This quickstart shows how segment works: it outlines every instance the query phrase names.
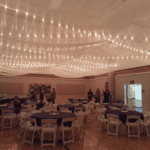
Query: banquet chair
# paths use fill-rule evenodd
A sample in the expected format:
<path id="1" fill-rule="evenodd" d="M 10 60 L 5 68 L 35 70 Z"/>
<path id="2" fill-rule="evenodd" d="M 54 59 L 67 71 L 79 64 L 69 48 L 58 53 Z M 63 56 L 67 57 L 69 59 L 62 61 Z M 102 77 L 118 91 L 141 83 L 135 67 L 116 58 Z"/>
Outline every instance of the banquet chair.
<path id="1" fill-rule="evenodd" d="M 108 122 L 107 127 L 107 135 L 110 134 L 118 136 L 118 128 L 121 123 L 119 119 L 119 116 L 115 114 L 107 114 L 107 118 Z M 110 127 L 109 129 L 110 125 L 112 125 L 116 126 L 116 133 L 110 132 Z"/>
<path id="2" fill-rule="evenodd" d="M 99 130 L 99 133 L 101 131 L 101 127 L 104 122 L 105 126 L 107 126 L 107 121 L 109 120 L 105 119 L 105 113 L 102 111 L 97 111 L 96 116 L 97 114 L 97 125 L 96 130 Z M 101 126 L 98 126 L 99 125 Z"/>
<path id="3" fill-rule="evenodd" d="M 23 117 L 27 117 L 31 115 L 31 110 L 29 109 L 21 109 L 20 115 Z"/>
<path id="4" fill-rule="evenodd" d="M 38 127 L 36 122 L 35 118 L 26 118 L 25 121 L 25 129 L 23 143 L 27 143 L 32 145 L 33 147 L 34 138 L 36 130 L 40 138 L 40 132 L 39 132 L 41 128 L 42 127 Z M 27 140 L 26 141 L 26 136 L 28 132 L 31 132 L 29 131 L 33 132 L 32 136 L 32 140 L 31 141 Z M 33 122 L 34 125 L 32 125 Z"/>
<path id="5" fill-rule="evenodd" d="M 57 128 L 57 120 L 55 119 L 56 120 L 52 119 L 42 119 L 41 122 L 41 149 L 44 145 L 45 146 L 51 145 L 49 146 L 53 145 L 55 149 L 56 140 Z M 44 133 L 51 133 L 49 134 L 53 133 L 54 137 L 53 135 L 53 143 L 43 143 L 44 137 Z"/>
<path id="6" fill-rule="evenodd" d="M 79 131 L 80 139 L 80 141 L 84 134 L 83 128 L 83 124 L 84 114 L 85 113 L 81 112 L 76 115 L 77 117 L 77 118 L 74 123 L 74 131 L 76 136 L 77 130 Z M 75 131 L 76 129 L 76 133 Z"/>
<path id="7" fill-rule="evenodd" d="M 111 110 L 121 110 L 121 108 L 119 108 L 113 107 L 115 108 L 111 108 Z"/>
<path id="8" fill-rule="evenodd" d="M 87 115 L 85 115 L 87 118 L 87 122 L 90 122 L 91 121 L 90 116 L 91 118 L 91 108 L 89 106 L 85 106 L 85 114 Z"/>
<path id="9" fill-rule="evenodd" d="M 145 116 L 144 115 L 144 119 L 143 126 L 146 126 L 147 136 L 149 139 L 150 135 L 148 127 L 150 126 L 150 114 L 149 114 Z"/>
<path id="10" fill-rule="evenodd" d="M 75 107 L 75 108 L 74 112 L 79 111 L 83 111 L 83 107 Z"/>
<path id="11" fill-rule="evenodd" d="M 126 125 L 128 126 L 128 138 L 132 137 L 130 136 L 135 137 L 139 137 L 140 139 L 140 129 L 139 124 L 140 116 L 134 115 L 127 115 L 127 121 Z M 130 132 L 131 132 L 130 127 L 136 127 L 137 125 L 138 130 L 138 134 L 136 135 L 131 135 Z M 129 119 L 137 119 L 137 121 L 135 122 L 129 122 Z"/>
<path id="12" fill-rule="evenodd" d="M 62 110 L 61 112 L 65 112 L 72 113 L 72 111 L 70 110 L 64 109 L 66 110 Z"/>
<path id="13" fill-rule="evenodd" d="M 26 122 L 25 121 L 24 117 L 22 117 L 19 113 L 19 129 L 18 136 L 18 140 L 20 140 L 20 137 L 22 133 L 24 133 L 26 125 L 27 126 L 32 126 L 31 122 L 30 121 Z"/>
<path id="14" fill-rule="evenodd" d="M 94 103 L 95 105 L 94 101 L 90 101 L 89 103 L 89 107 L 93 109 L 94 109 Z"/>
<path id="15" fill-rule="evenodd" d="M 62 132 L 63 140 L 63 144 L 65 147 L 66 142 L 67 143 L 73 142 L 74 144 L 74 124 L 75 118 L 63 118 L 61 125 L 59 128 L 59 133 L 61 131 Z M 72 140 L 70 140 L 66 141 L 65 138 L 66 137 L 65 134 L 66 131 L 71 131 Z M 72 122 L 71 127 L 65 126 L 64 125 L 65 122 Z"/>
<path id="16" fill-rule="evenodd" d="M 14 110 L 2 110 L 2 131 L 4 128 L 8 128 L 12 129 L 13 123 L 13 119 L 14 119 L 16 115 L 14 114 Z M 4 126 L 5 121 L 7 121 L 10 120 L 10 124 L 9 128 L 8 126 Z"/>
<path id="17" fill-rule="evenodd" d="M 59 109 L 60 111 L 67 110 L 69 109 L 66 107 L 59 107 Z"/>

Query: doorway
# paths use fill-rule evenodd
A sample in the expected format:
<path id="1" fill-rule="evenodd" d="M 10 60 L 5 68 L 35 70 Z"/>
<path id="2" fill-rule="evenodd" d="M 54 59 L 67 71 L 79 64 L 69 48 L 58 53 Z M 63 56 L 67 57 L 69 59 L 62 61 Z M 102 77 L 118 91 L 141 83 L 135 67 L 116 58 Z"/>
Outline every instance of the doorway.
<path id="1" fill-rule="evenodd" d="M 142 112 L 142 85 L 140 84 L 127 84 L 129 85 L 124 85 L 124 102 L 126 105 L 127 103 L 129 107 L 135 106 L 136 111 L 141 112 Z"/>

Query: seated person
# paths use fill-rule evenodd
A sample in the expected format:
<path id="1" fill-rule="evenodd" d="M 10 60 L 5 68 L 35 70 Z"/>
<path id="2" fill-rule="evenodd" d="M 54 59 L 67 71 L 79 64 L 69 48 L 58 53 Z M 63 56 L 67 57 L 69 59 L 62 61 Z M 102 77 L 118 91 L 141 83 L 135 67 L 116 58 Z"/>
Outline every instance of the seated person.
<path id="1" fill-rule="evenodd" d="M 13 106 L 13 100 L 9 101 L 10 102 L 6 105 L 9 106 Z"/>
<path id="2" fill-rule="evenodd" d="M 18 101 L 18 96 L 15 96 L 15 100 L 13 100 L 14 104 L 14 107 L 17 108 L 21 108 L 21 104 L 19 100 Z"/>
<path id="3" fill-rule="evenodd" d="M 46 94 L 46 98 L 49 103 L 51 102 L 51 92 L 50 91 Z"/>

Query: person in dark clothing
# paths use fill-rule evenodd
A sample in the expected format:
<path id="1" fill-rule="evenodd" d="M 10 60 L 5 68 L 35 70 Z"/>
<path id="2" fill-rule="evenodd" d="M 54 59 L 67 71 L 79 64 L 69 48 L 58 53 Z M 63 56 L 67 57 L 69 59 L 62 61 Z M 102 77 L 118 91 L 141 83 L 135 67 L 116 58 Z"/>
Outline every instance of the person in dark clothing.
<path id="1" fill-rule="evenodd" d="M 93 93 L 90 88 L 88 94 L 87 92 L 88 98 L 88 102 L 91 101 L 92 101 Z"/>
<path id="2" fill-rule="evenodd" d="M 19 100 L 18 101 L 18 96 L 15 96 L 15 100 L 13 102 L 15 103 L 13 104 L 15 108 L 14 111 L 16 114 L 20 113 L 21 108 L 21 104 Z"/>
<path id="3" fill-rule="evenodd" d="M 95 103 L 100 103 L 100 99 L 101 93 L 99 89 L 98 88 L 95 94 Z"/>
<path id="4" fill-rule="evenodd" d="M 40 93 L 40 101 L 43 102 L 44 98 L 44 96 L 43 89 Z"/>
<path id="5" fill-rule="evenodd" d="M 55 104 L 56 92 L 54 87 L 53 90 L 51 94 L 51 100 L 53 104 Z"/>
<path id="6" fill-rule="evenodd" d="M 31 100 L 34 102 L 38 101 L 37 100 L 37 94 L 35 90 L 34 93 L 32 95 Z"/>
<path id="7" fill-rule="evenodd" d="M 110 92 L 106 87 L 106 89 L 103 93 L 104 99 L 103 103 L 109 103 L 109 100 Z"/>

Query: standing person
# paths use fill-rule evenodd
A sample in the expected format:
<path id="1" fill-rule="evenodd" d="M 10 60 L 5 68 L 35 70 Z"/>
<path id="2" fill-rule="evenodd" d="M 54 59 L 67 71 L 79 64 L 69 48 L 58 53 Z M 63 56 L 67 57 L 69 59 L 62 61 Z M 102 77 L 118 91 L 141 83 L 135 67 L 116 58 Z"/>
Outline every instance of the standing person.
<path id="1" fill-rule="evenodd" d="M 40 95 L 40 101 L 43 102 L 44 98 L 44 94 L 43 90 L 41 90 Z"/>
<path id="2" fill-rule="evenodd" d="M 51 100 L 53 103 L 54 104 L 55 104 L 56 92 L 54 87 L 51 95 Z"/>
<path id="3" fill-rule="evenodd" d="M 101 93 L 99 89 L 98 88 L 95 94 L 95 99 L 96 97 L 95 103 L 100 103 L 100 99 Z"/>
<path id="4" fill-rule="evenodd" d="M 32 95 L 31 100 L 34 102 L 38 101 L 37 100 L 37 94 L 35 90 L 34 93 Z"/>
<path id="5" fill-rule="evenodd" d="M 13 104 L 15 108 L 14 111 L 16 114 L 20 113 L 21 108 L 21 104 L 19 100 L 18 101 L 18 96 L 15 96 L 15 100 L 13 102 L 15 103 Z"/>
<path id="6" fill-rule="evenodd" d="M 104 99 L 103 103 L 109 103 L 109 100 L 110 92 L 107 87 L 106 87 L 105 91 L 103 93 Z"/>
<path id="7" fill-rule="evenodd" d="M 93 93 L 90 88 L 88 94 L 87 92 L 88 98 L 88 102 L 92 101 Z"/>
<path id="8" fill-rule="evenodd" d="M 46 95 L 46 98 L 49 103 L 51 102 L 51 91 L 48 91 Z"/>

